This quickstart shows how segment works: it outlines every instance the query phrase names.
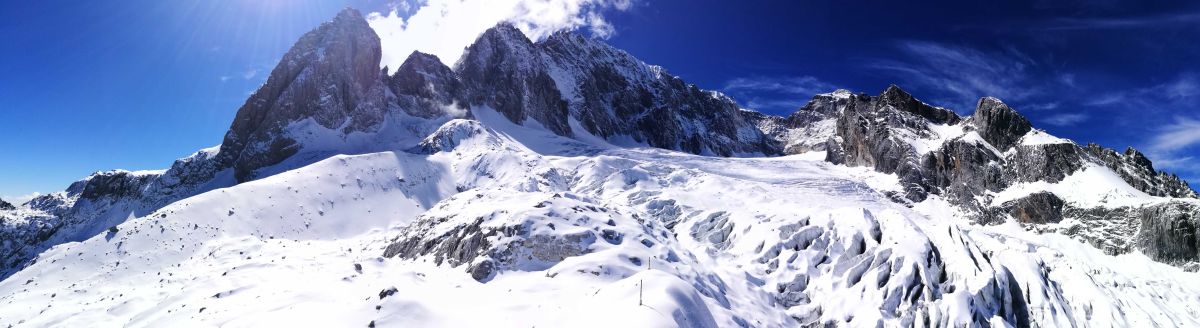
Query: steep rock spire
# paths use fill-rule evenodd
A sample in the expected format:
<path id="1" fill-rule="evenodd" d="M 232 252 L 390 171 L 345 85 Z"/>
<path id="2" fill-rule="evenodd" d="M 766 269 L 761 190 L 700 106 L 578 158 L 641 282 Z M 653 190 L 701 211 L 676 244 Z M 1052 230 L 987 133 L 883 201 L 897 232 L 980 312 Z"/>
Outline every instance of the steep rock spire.
<path id="1" fill-rule="evenodd" d="M 502 23 L 482 33 L 467 49 L 456 65 L 456 70 L 467 90 L 467 97 L 471 104 L 490 106 L 513 122 L 524 123 L 527 118 L 531 118 L 558 135 L 572 136 L 568 121 L 568 107 L 533 42 L 512 24 Z"/>
<path id="2" fill-rule="evenodd" d="M 1027 133 L 1032 130 L 1032 126 L 1027 119 L 995 97 L 984 97 L 979 100 L 976 111 L 971 118 L 971 122 L 976 128 L 983 139 L 998 149 L 1004 150 L 1013 146 Z"/>
<path id="3" fill-rule="evenodd" d="M 441 62 L 435 55 L 414 51 L 388 80 L 388 88 L 397 96 L 399 105 L 412 115 L 429 118 L 447 114 L 443 107 L 456 105 L 464 108 L 466 104 L 462 99 L 463 86 L 455 72 Z"/>
<path id="4" fill-rule="evenodd" d="M 386 94 L 379 70 L 381 54 L 380 40 L 357 10 L 347 8 L 339 13 L 334 19 L 305 34 L 283 57 L 279 64 L 273 69 L 265 84 L 254 93 L 239 110 L 221 146 L 220 155 L 221 164 L 234 168 L 238 182 L 253 179 L 253 170 L 278 163 L 299 151 L 303 147 L 285 133 L 285 128 L 290 124 L 311 118 L 317 125 L 345 133 L 371 130 L 381 121 L 386 107 Z"/>

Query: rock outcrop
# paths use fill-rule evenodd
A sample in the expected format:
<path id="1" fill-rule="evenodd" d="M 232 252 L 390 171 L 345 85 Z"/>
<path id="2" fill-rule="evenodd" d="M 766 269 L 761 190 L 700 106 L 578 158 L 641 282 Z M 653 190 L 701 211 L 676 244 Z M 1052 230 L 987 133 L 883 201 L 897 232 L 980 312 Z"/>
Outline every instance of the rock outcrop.
<path id="1" fill-rule="evenodd" d="M 1018 184 L 1039 183 L 1055 184 L 1089 167 L 1111 170 L 1131 187 L 1150 196 L 1180 198 L 1197 198 L 1196 192 L 1177 176 L 1155 170 L 1150 160 L 1132 148 L 1121 153 L 1092 144 L 1082 147 L 1068 140 L 1054 138 L 1034 129 L 1027 119 L 996 98 L 983 97 L 972 116 L 962 119 L 949 111 L 924 104 L 893 85 L 878 96 L 852 97 L 837 119 L 837 127 L 827 143 L 826 161 L 840 164 L 871 167 L 880 172 L 898 175 L 906 202 L 921 202 L 931 195 L 939 195 L 965 211 L 970 218 L 979 224 L 995 224 L 1011 219 L 1034 226 L 1074 219 L 1081 223 L 1064 232 L 1081 238 L 1112 254 L 1120 254 L 1136 248 L 1156 260 L 1181 265 L 1197 262 L 1195 202 L 1181 202 L 1112 208 L 1073 204 L 1053 192 L 1037 191 L 1000 204 L 990 203 L 994 195 Z M 825 100 L 815 99 L 796 113 L 805 113 Z M 798 129 L 820 130 L 819 126 L 798 125 Z M 1079 193 L 1106 192 L 1102 190 L 1080 190 Z"/>
<path id="2" fill-rule="evenodd" d="M 515 123 L 535 122 L 555 134 L 569 136 L 585 133 L 622 143 L 628 140 L 645 145 L 694 153 L 727 156 L 746 154 L 779 154 L 779 149 L 754 125 L 758 122 L 731 99 L 717 93 L 703 90 L 606 44 L 571 32 L 559 32 L 536 44 L 511 25 L 501 24 L 483 33 L 465 52 L 455 69 L 467 90 L 467 97 L 471 104 L 491 107 Z M 571 126 L 570 120 L 578 121 L 578 126 Z"/>
<path id="3" fill-rule="evenodd" d="M 1007 150 L 1016 144 L 1020 138 L 1033 129 L 1028 120 L 1009 107 L 998 99 L 991 97 L 984 97 L 979 100 L 975 114 L 971 116 L 971 122 L 983 139 L 999 150 Z"/>
<path id="4" fill-rule="evenodd" d="M 305 34 L 284 56 L 271 73 L 264 85 L 254 92 L 238 112 L 220 147 L 220 162 L 233 168 L 238 181 L 252 180 L 256 169 L 275 164 L 298 152 L 301 146 L 285 131 L 289 125 L 310 119 L 319 126 L 344 133 L 373 130 L 382 121 L 386 107 L 386 89 L 379 70 L 381 51 L 380 40 L 357 10 L 347 9 L 338 14 L 336 18 Z"/>

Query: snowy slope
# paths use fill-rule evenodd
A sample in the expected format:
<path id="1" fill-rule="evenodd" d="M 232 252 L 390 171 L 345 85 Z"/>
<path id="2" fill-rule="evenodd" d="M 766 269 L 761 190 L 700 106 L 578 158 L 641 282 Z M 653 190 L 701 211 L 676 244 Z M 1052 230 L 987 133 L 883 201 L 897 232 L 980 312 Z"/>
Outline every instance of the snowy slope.
<path id="1" fill-rule="evenodd" d="M 435 326 L 591 326 L 786 327 L 828 322 L 867 326 L 929 322 L 941 325 L 984 324 L 1019 326 L 1027 322 L 1065 326 L 1198 325 L 1200 316 L 1191 305 L 1200 300 L 1197 274 L 1152 261 L 1137 253 L 1113 257 L 1059 234 L 1033 234 L 1013 224 L 988 227 L 973 226 L 956 217 L 955 208 L 935 198 L 910 209 L 893 202 L 881 192 L 900 188 L 895 176 L 833 165 L 812 154 L 775 158 L 739 159 L 704 157 L 658 149 L 620 149 L 588 144 L 533 128 L 456 119 L 421 143 L 430 147 L 331 158 L 275 176 L 190 197 L 79 243 L 61 244 L 42 254 L 34 264 L 0 283 L 0 323 L 22 326 L 159 326 L 167 323 L 204 326 L 320 325 Z M 454 244 L 462 263 L 438 260 L 439 253 L 418 248 L 408 256 L 385 257 L 385 249 L 401 240 L 445 241 L 445 231 L 505 231 L 504 227 L 524 227 L 482 239 L 487 243 Z M 480 282 L 472 275 L 472 262 L 506 260 Z M 549 250 L 550 240 L 578 242 Z"/>
<path id="2" fill-rule="evenodd" d="M 924 103 L 893 84 L 877 97 L 843 90 L 819 95 L 787 118 L 740 109 L 732 98 L 698 88 L 603 42 L 563 32 L 535 42 L 507 23 L 485 32 L 453 69 L 428 54 L 415 53 L 392 75 L 378 71 L 378 39 L 357 11 L 348 9 L 303 37 L 240 111 L 222 144 L 177 161 L 167 171 L 100 171 L 59 192 L 14 207 L 0 205 L 0 326 L 503 326 L 797 327 L 820 326 L 902 327 L 921 326 L 1200 326 L 1199 200 L 1181 178 L 1155 169 L 1144 155 L 1131 148 L 1121 153 L 1092 144 L 1082 146 L 1042 131 L 997 98 L 984 97 L 971 117 Z"/>

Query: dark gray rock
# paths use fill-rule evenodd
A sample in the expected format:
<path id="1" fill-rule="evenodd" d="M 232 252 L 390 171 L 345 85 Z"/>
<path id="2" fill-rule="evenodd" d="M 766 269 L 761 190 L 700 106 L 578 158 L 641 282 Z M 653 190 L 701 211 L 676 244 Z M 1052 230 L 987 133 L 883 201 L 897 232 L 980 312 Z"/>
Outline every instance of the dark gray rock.
<path id="1" fill-rule="evenodd" d="M 1142 153 L 1131 147 L 1127 148 L 1123 154 L 1111 149 L 1105 148 L 1095 144 L 1088 144 L 1084 150 L 1093 156 L 1095 160 L 1105 165 L 1117 173 L 1128 183 L 1139 190 L 1154 196 L 1184 198 L 1198 198 L 1197 193 L 1187 183 L 1176 175 L 1155 170 L 1150 160 L 1145 157 Z"/>
<path id="2" fill-rule="evenodd" d="M 935 187 L 948 191 L 952 194 L 967 196 L 982 195 L 985 191 L 1002 189 L 1006 184 L 1002 177 L 1002 168 L 1003 160 L 984 145 L 961 139 L 955 139 L 947 142 L 940 148 L 927 154 L 923 162 L 923 169 L 920 173 Z"/>
<path id="3" fill-rule="evenodd" d="M 970 118 L 972 124 L 977 130 L 983 139 L 1001 151 L 1008 149 L 1014 145 L 1027 133 L 1033 129 L 1030 122 L 998 99 L 991 97 L 984 97 L 979 100 L 976 111 Z"/>
<path id="4" fill-rule="evenodd" d="M 519 262 L 532 260 L 550 263 L 557 263 L 569 257 L 587 254 L 589 245 L 596 241 L 596 235 L 586 232 L 558 236 L 531 234 L 526 225 L 517 225 L 482 229 L 483 218 L 476 220 L 471 223 L 458 225 L 441 234 L 434 235 L 435 227 L 445 223 L 445 218 L 423 218 L 416 223 L 404 229 L 398 238 L 386 247 L 383 256 L 391 258 L 413 259 L 428 255 L 439 265 L 444 263 L 454 267 L 470 263 L 466 270 L 478 281 L 485 282 L 498 270 L 517 267 Z M 502 239 L 503 243 L 496 243 Z"/>
<path id="5" fill-rule="evenodd" d="M 962 118 L 950 110 L 943 108 L 931 106 L 918 100 L 910 94 L 893 84 L 883 91 L 878 98 L 878 109 L 890 107 L 898 110 L 916 115 L 936 124 L 957 124 Z"/>
<path id="6" fill-rule="evenodd" d="M 285 54 L 280 62 L 272 71 L 265 84 L 252 94 L 239 110 L 221 145 L 219 162 L 233 168 L 238 181 L 252 180 L 256 169 L 279 163 L 299 151 L 302 146 L 283 132 L 289 124 L 308 119 L 323 127 L 345 133 L 356 131 L 372 131 L 382 121 L 386 107 L 386 89 L 379 70 L 381 48 L 379 39 L 358 11 L 347 8 L 330 21 L 307 33 Z"/>
<path id="7" fill-rule="evenodd" d="M 467 99 L 474 105 L 486 105 L 497 111 L 513 122 L 520 124 L 528 118 L 536 121 L 552 132 L 565 136 L 572 136 L 568 121 L 568 106 L 550 74 L 550 69 L 541 56 L 541 51 L 519 30 L 507 23 L 502 23 L 483 33 L 463 54 L 456 66 L 456 70 L 467 89 Z"/>
<path id="8" fill-rule="evenodd" d="M 1177 202 L 1169 202 L 1143 208 L 1139 214 L 1140 227 L 1136 237 L 1137 243 L 1137 248 L 1149 257 L 1157 261 L 1173 264 L 1185 264 L 1200 260 L 1200 229 L 1200 208 L 1191 203 Z"/>
<path id="9" fill-rule="evenodd" d="M 14 210 L 17 208 L 16 207 L 9 203 L 1 199 L 0 200 L 0 210 Z"/>
<path id="10" fill-rule="evenodd" d="M 873 167 L 880 172 L 897 174 L 905 191 L 905 198 L 912 201 L 923 201 L 932 190 L 930 176 L 923 171 L 924 165 L 936 165 L 924 162 L 923 156 L 904 138 L 932 138 L 935 134 L 929 127 L 929 122 L 956 123 L 962 119 L 950 111 L 925 105 L 893 84 L 878 97 L 857 96 L 847 103 L 836 125 L 836 136 L 829 140 L 826 160 L 836 164 Z"/>
<path id="11" fill-rule="evenodd" d="M 464 88 L 456 73 L 444 64 L 436 56 L 414 51 L 396 71 L 388 78 L 388 86 L 391 92 L 397 97 L 396 101 L 399 106 L 415 116 L 426 118 L 432 118 L 447 114 L 444 107 L 453 106 L 457 110 L 463 111 L 467 109 L 463 94 Z"/>
<path id="12" fill-rule="evenodd" d="M 846 90 L 837 90 L 831 93 L 815 95 L 811 100 L 802 107 L 786 117 L 782 117 L 754 112 L 747 112 L 758 125 L 759 129 L 777 143 L 776 148 L 782 149 L 784 154 L 797 154 L 812 151 L 827 151 L 828 139 L 835 136 L 836 122 L 848 104 L 859 99 L 869 99 L 868 95 L 856 95 Z"/>
<path id="13" fill-rule="evenodd" d="M 728 156 L 743 154 L 779 154 L 778 146 L 756 127 L 758 115 L 743 110 L 731 99 L 720 94 L 703 90 L 606 44 L 571 32 L 555 33 L 542 42 L 534 43 L 511 25 L 501 24 L 484 33 L 469 47 L 455 68 L 466 89 L 467 98 L 471 105 L 485 105 L 498 111 L 513 122 L 522 123 L 532 119 L 558 135 L 569 136 L 585 133 L 608 139 L 630 140 L 655 147 L 701 154 Z M 567 124 L 572 118 L 579 122 L 577 127 Z"/>
<path id="14" fill-rule="evenodd" d="M 1004 180 L 1012 183 L 1042 181 L 1053 183 L 1061 181 L 1067 176 L 1074 173 L 1083 168 L 1086 156 L 1078 145 L 1071 143 L 1061 143 L 1057 144 L 1025 145 L 1016 145 L 1011 152 L 1005 153 Z"/>
<path id="15" fill-rule="evenodd" d="M 1045 192 L 1037 192 L 1022 198 L 1006 202 L 1001 207 L 1013 218 L 1022 223 L 1042 224 L 1049 223 L 1056 223 L 1062 221 L 1063 208 L 1065 204 L 1062 200 L 1053 193 Z"/>

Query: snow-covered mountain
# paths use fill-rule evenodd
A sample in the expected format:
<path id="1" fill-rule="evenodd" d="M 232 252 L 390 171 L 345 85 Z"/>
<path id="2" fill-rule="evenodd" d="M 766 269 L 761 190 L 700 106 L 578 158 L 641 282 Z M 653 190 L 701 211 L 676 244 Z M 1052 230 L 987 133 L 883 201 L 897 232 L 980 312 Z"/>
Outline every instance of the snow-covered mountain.
<path id="1" fill-rule="evenodd" d="M 169 324 L 208 326 L 671 326 L 694 327 L 894 326 L 1200 326 L 1200 238 L 1200 199 L 1180 178 L 1159 171 L 1137 150 L 1116 151 L 1050 136 L 996 98 L 983 98 L 971 117 L 924 103 L 894 85 L 876 96 L 840 90 L 818 96 L 786 118 L 745 110 L 723 94 L 701 89 L 599 41 L 564 31 L 535 42 L 505 23 L 484 32 L 453 68 L 431 55 L 415 52 L 399 68 L 379 70 L 380 41 L 357 11 L 349 9 L 302 37 L 240 110 L 221 144 L 176 161 L 167 171 L 114 171 L 95 173 L 62 191 L 9 207 L 0 201 L 0 324 L 19 326 L 159 326 Z"/>

